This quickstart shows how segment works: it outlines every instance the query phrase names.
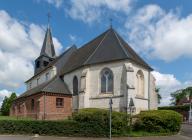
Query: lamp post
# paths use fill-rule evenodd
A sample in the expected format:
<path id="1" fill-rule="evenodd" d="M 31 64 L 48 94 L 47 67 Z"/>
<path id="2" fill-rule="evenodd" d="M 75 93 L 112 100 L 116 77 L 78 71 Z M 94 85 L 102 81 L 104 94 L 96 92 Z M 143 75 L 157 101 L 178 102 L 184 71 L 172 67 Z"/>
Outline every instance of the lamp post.
<path id="1" fill-rule="evenodd" d="M 109 128 L 110 126 L 109 139 L 111 140 L 111 131 L 112 117 L 112 103 L 113 105 L 112 96 L 109 101 L 109 107 L 110 105 L 109 112 Z"/>
<path id="2" fill-rule="evenodd" d="M 189 117 L 189 123 L 192 123 L 192 100 L 190 104 Z"/>

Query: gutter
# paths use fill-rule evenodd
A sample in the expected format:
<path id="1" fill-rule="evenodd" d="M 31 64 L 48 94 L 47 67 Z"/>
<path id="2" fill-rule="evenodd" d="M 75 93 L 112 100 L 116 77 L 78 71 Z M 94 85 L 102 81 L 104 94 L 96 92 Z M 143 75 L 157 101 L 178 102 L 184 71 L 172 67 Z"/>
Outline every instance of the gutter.
<path id="1" fill-rule="evenodd" d="M 150 79 L 151 75 L 150 77 L 151 72 L 149 70 L 148 73 L 148 110 L 150 110 L 150 93 L 151 89 L 150 91 L 151 85 L 150 87 L 151 83 L 150 81 L 152 80 L 150 80 L 151 78 Z"/>

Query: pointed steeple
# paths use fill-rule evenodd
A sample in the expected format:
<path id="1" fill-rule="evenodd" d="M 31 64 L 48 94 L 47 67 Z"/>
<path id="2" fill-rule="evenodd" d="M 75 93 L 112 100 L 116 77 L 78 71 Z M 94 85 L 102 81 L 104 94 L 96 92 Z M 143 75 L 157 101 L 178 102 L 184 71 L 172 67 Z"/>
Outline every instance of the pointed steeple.
<path id="1" fill-rule="evenodd" d="M 36 74 L 40 72 L 49 65 L 49 63 L 55 59 L 56 57 L 56 55 L 53 42 L 52 38 L 51 29 L 49 23 L 50 18 L 50 14 L 48 12 L 48 25 L 45 36 L 42 47 L 40 54 L 40 55 L 35 61 L 35 69 L 34 73 Z"/>
<path id="2" fill-rule="evenodd" d="M 48 25 L 47 30 L 45 36 L 43 44 L 40 55 L 40 56 L 44 55 L 42 56 L 47 56 L 51 58 L 55 58 L 56 54 L 55 55 L 54 43 L 53 45 L 51 30 L 49 24 Z"/>

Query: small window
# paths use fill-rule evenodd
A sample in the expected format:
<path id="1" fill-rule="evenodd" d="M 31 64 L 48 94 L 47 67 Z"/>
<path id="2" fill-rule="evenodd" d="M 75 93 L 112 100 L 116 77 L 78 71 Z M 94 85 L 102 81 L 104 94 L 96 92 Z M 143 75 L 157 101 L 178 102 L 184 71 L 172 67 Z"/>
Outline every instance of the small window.
<path id="1" fill-rule="evenodd" d="M 50 63 L 49 62 L 45 61 L 43 62 L 44 66 L 46 66 Z"/>
<path id="2" fill-rule="evenodd" d="M 36 68 L 39 68 L 40 66 L 40 61 L 37 61 L 36 64 Z"/>
<path id="3" fill-rule="evenodd" d="M 63 107 L 64 105 L 64 99 L 62 98 L 56 98 L 56 107 Z"/>
<path id="4" fill-rule="evenodd" d="M 46 81 L 50 80 L 49 79 L 49 73 L 46 73 L 45 77 L 46 75 Z"/>
<path id="5" fill-rule="evenodd" d="M 31 111 L 34 111 L 34 99 L 32 99 L 31 102 Z"/>

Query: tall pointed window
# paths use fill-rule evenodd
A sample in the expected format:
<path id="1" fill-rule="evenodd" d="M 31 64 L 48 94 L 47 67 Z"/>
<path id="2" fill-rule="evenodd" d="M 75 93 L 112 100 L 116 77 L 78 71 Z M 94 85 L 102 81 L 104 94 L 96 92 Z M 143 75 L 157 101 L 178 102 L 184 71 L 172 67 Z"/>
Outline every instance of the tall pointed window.
<path id="1" fill-rule="evenodd" d="M 73 78 L 73 95 L 78 95 L 78 80 L 76 76 Z"/>
<path id="2" fill-rule="evenodd" d="M 138 97 L 139 96 L 144 97 L 144 83 L 145 85 L 144 80 L 144 75 L 142 71 L 140 70 L 138 71 L 136 77 L 137 79 L 136 83 L 137 81 L 137 89 L 136 89 Z"/>
<path id="3" fill-rule="evenodd" d="M 113 91 L 113 75 L 112 71 L 108 68 L 104 68 L 101 72 L 101 93 L 112 93 Z"/>
<path id="4" fill-rule="evenodd" d="M 31 111 L 34 111 L 34 106 L 35 102 L 34 104 L 34 99 L 32 99 L 31 102 Z"/>

